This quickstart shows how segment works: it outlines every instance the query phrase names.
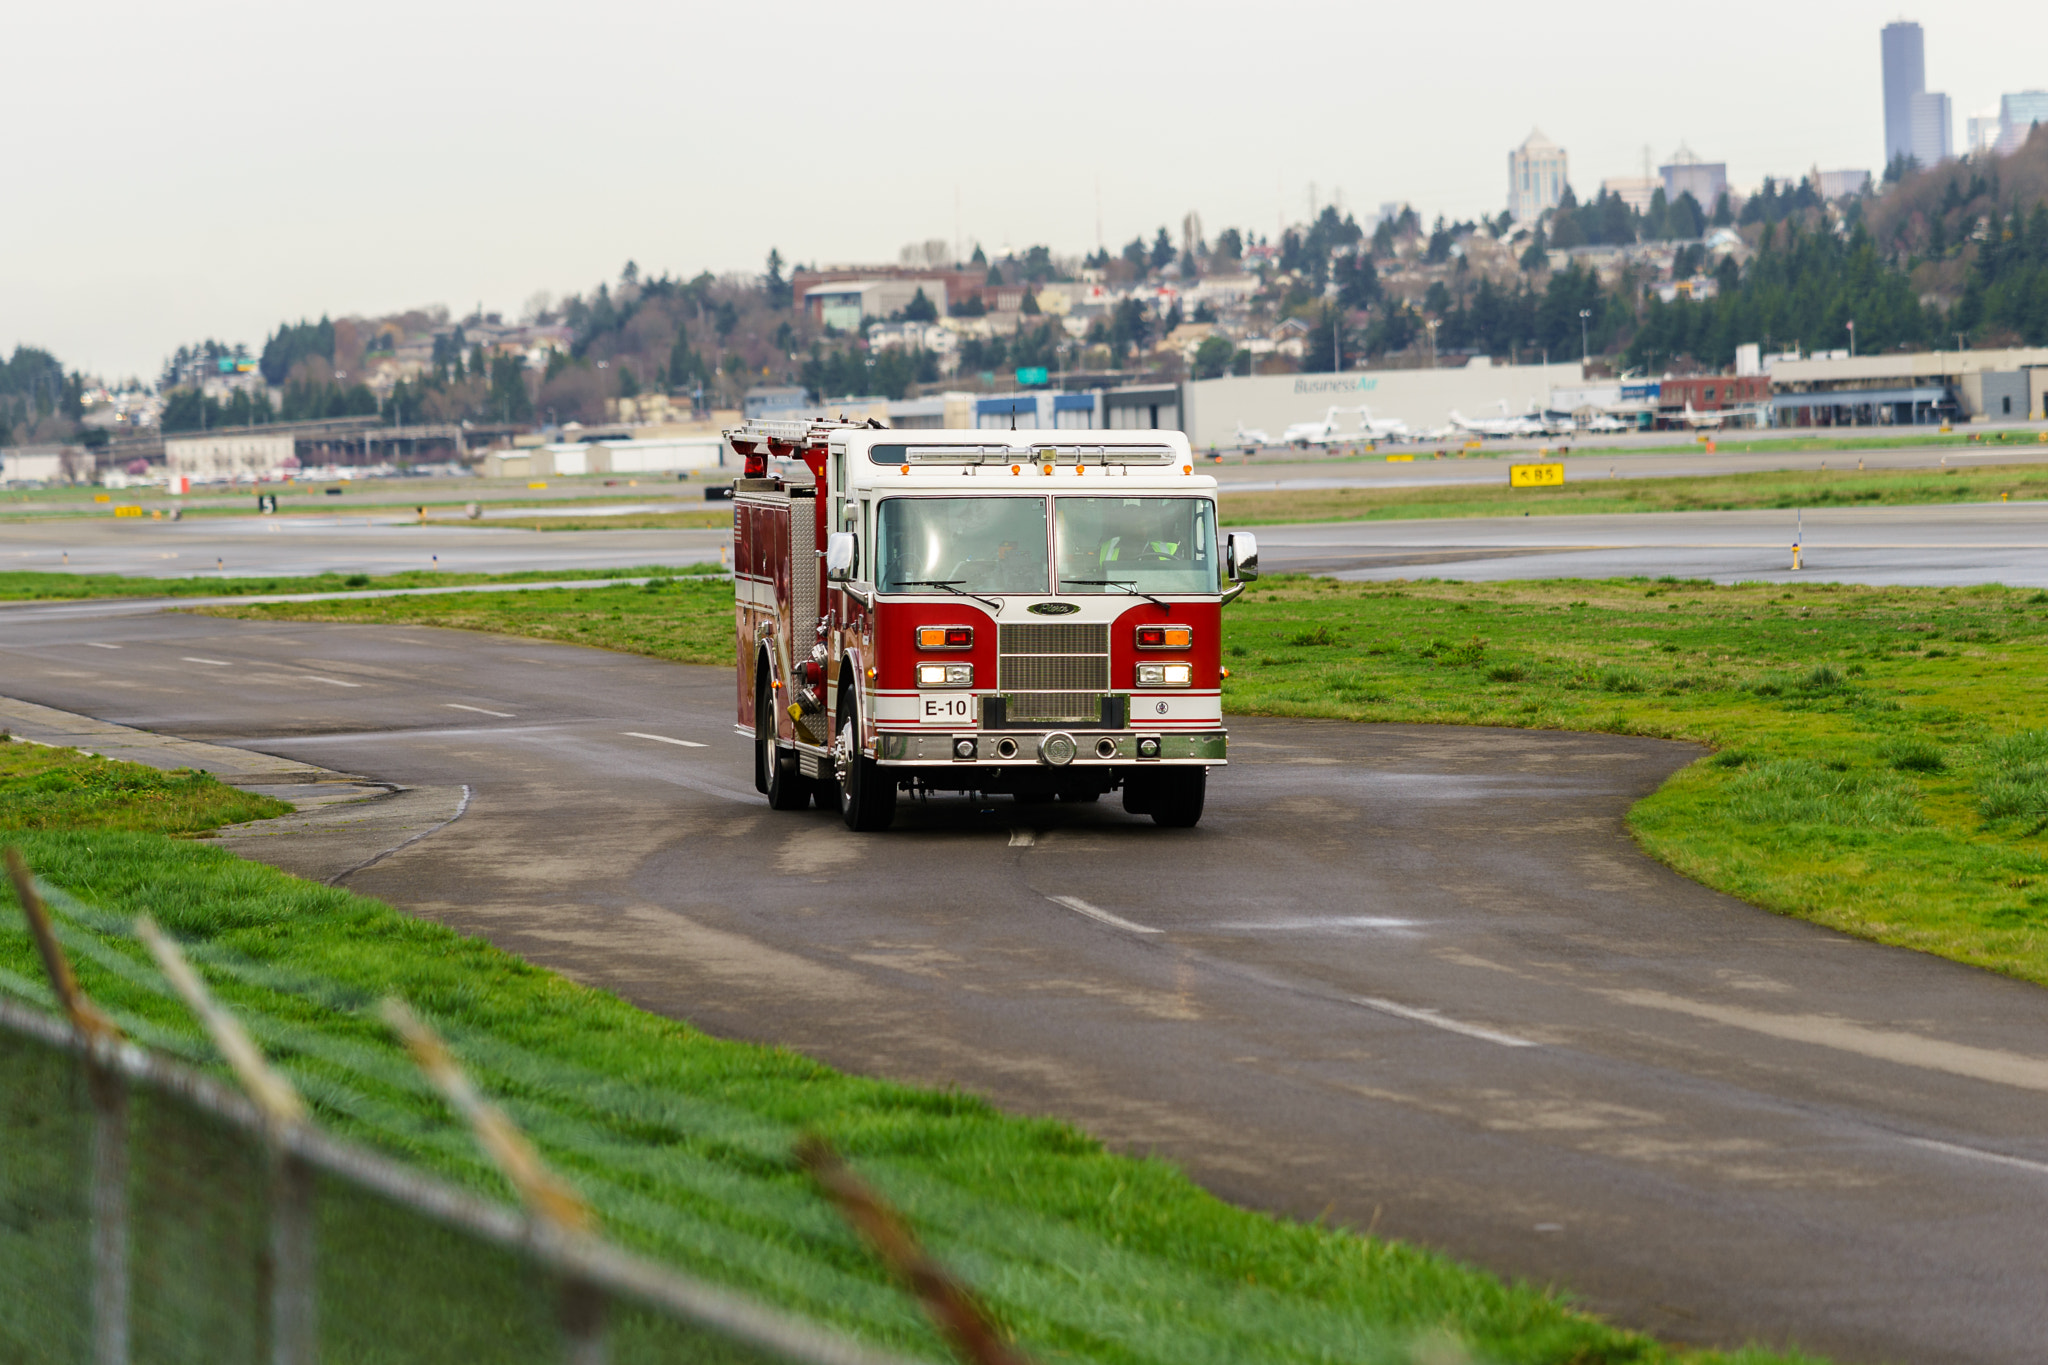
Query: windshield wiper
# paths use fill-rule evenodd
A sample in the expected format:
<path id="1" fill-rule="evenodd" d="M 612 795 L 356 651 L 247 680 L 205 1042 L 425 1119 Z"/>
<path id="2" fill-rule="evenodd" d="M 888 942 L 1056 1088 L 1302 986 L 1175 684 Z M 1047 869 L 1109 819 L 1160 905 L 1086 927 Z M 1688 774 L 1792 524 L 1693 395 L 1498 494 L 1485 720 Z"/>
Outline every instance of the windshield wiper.
<path id="1" fill-rule="evenodd" d="M 971 598 L 988 606 L 997 614 L 1002 610 L 1003 603 L 960 588 L 958 584 L 965 580 L 904 580 L 899 582 L 898 586 L 925 586 L 942 588 L 957 595 Z"/>
<path id="2" fill-rule="evenodd" d="M 1132 594 L 1143 598 L 1158 606 L 1164 611 L 1170 611 L 1171 607 L 1161 599 L 1138 588 L 1133 581 L 1115 580 L 1061 579 L 1063 584 L 1110 586 L 1120 587 Z"/>

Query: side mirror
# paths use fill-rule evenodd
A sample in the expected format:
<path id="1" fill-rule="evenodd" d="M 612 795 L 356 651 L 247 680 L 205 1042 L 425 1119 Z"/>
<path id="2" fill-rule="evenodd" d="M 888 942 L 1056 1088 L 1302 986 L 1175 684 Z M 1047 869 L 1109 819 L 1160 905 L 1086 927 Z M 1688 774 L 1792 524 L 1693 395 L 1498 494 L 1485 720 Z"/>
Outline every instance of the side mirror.
<path id="1" fill-rule="evenodd" d="M 1245 582 L 1256 580 L 1259 575 L 1257 546 L 1255 535 L 1247 532 L 1233 532 L 1226 537 L 1226 563 L 1227 577 L 1234 581 Z"/>
<path id="2" fill-rule="evenodd" d="M 826 552 L 826 566 L 827 578 L 834 582 L 845 582 L 853 579 L 858 569 L 858 549 L 857 538 L 852 532 L 834 532 L 829 535 Z"/>

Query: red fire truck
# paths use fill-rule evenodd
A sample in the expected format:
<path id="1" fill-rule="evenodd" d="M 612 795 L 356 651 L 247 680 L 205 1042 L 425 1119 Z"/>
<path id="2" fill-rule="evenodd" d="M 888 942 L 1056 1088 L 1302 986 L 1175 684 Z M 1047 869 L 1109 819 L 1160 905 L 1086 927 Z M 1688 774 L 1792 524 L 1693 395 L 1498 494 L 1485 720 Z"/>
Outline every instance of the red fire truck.
<path id="1" fill-rule="evenodd" d="M 1023 800 L 1093 801 L 1120 789 L 1125 809 L 1169 826 L 1194 826 L 1203 811 L 1207 771 L 1227 759 L 1220 701 L 1220 608 L 1258 574 L 1253 536 L 1218 534 L 1214 478 L 1198 473 L 1183 433 L 1145 430 L 1026 432 L 887 429 L 845 422 L 755 421 L 724 433 L 745 473 L 733 486 L 738 729 L 755 741 L 755 781 L 774 809 L 837 808 L 853 830 L 880 830 L 892 823 L 899 792 L 1007 793 Z"/>

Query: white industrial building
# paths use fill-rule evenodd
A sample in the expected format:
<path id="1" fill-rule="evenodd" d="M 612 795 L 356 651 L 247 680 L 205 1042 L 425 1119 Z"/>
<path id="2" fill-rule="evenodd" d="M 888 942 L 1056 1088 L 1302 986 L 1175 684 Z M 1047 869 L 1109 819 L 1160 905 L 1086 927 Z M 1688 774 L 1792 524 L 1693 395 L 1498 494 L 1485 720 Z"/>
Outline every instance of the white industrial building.
<path id="1" fill-rule="evenodd" d="M 73 471 L 80 466 L 87 470 L 91 469 L 91 460 L 81 448 L 46 447 L 42 448 L 0 448 L 0 484 L 55 484 L 73 482 Z"/>
<path id="2" fill-rule="evenodd" d="M 281 478 L 288 470 L 296 468 L 295 439 L 291 434 L 255 434 L 245 430 L 232 433 L 201 434 L 165 438 L 165 473 L 173 477 L 185 476 L 196 482 L 216 482 Z"/>

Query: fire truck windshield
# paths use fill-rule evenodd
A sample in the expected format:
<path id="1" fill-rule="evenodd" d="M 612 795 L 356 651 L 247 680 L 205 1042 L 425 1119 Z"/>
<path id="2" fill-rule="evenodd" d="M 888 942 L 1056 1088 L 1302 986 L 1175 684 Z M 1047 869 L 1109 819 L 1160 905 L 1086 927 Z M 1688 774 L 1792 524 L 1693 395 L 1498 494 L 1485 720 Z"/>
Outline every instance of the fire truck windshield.
<path id="1" fill-rule="evenodd" d="M 1050 591 L 1044 499 L 1032 497 L 887 498 L 880 506 L 877 522 L 877 588 L 884 593 L 918 590 L 922 586 L 944 584 L 974 592 L 1046 593 Z"/>
<path id="2" fill-rule="evenodd" d="M 1182 497 L 1061 497 L 1056 499 L 1055 534 L 1060 592 L 1114 592 L 1120 587 L 1139 593 L 1215 593 L 1221 591 L 1212 500 Z"/>

